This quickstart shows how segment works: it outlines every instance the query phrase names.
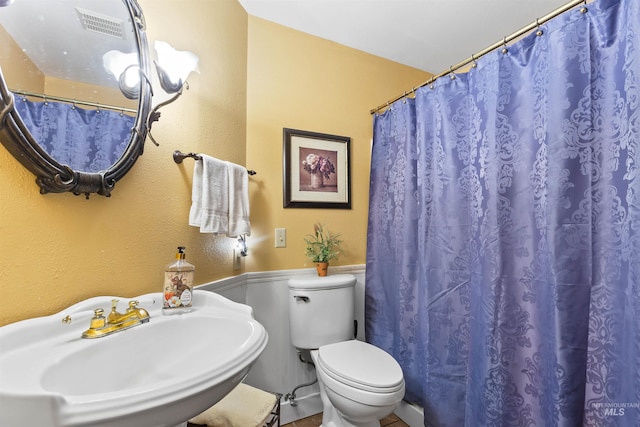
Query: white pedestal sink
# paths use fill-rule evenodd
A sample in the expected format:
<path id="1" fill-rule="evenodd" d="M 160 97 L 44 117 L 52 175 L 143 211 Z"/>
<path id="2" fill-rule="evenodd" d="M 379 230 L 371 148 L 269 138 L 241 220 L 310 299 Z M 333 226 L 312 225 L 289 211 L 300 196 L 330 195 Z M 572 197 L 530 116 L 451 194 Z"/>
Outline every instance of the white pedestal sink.
<path id="1" fill-rule="evenodd" d="M 0 426 L 23 427 L 69 427 L 73 426 L 130 427 L 171 427 L 182 423 L 213 405 L 240 383 L 266 346 L 268 338 L 264 327 L 254 319 L 252 309 L 248 306 L 233 302 L 215 293 L 195 290 L 193 312 L 168 316 L 161 314 L 162 293 L 148 294 L 134 298 L 98 297 L 81 302 L 55 315 L 21 321 L 0 328 Z M 119 308 L 125 309 L 128 300 L 135 299 L 152 316 L 149 322 L 101 338 L 82 339 L 82 332 L 87 329 L 96 308 L 103 308 L 107 313 L 113 298 L 120 300 Z M 65 323 L 61 321 L 68 316 L 72 321 Z"/>

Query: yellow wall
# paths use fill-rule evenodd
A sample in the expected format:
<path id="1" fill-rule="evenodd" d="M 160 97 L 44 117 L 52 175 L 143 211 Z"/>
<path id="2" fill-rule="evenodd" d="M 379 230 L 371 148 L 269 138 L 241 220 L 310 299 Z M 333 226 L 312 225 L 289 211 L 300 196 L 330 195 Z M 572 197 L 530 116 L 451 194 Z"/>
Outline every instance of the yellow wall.
<path id="1" fill-rule="evenodd" d="M 276 270 L 309 267 L 313 265 L 304 256 L 304 236 L 313 233 L 314 222 L 322 222 L 330 231 L 342 233 L 344 255 L 331 265 L 363 264 L 365 260 L 370 154 L 372 134 L 372 117 L 369 110 L 429 78 L 424 72 L 284 27 L 249 15 L 247 135 L 247 166 L 260 172 L 253 179 L 252 222 L 254 233 L 251 238 L 252 256 L 247 260 L 250 271 Z M 283 127 L 351 137 L 352 210 L 332 209 L 283 208 L 282 183 L 282 161 Z M 287 229 L 287 248 L 274 248 L 274 230 L 277 226 Z"/>
<path id="2" fill-rule="evenodd" d="M 117 295 L 128 297 L 161 290 L 163 266 L 174 259 L 176 245 L 187 245 L 188 259 L 197 266 L 196 281 L 202 283 L 234 274 L 229 253 L 233 239 L 201 234 L 186 221 L 190 204 L 192 160 L 178 167 L 170 157 L 174 149 L 208 152 L 237 163 L 244 163 L 246 132 L 246 58 L 247 14 L 235 0 L 191 1 L 191 7 L 185 7 L 185 0 L 141 0 L 140 4 L 145 12 L 150 46 L 155 38 L 169 41 L 178 49 L 189 49 L 200 55 L 200 73 L 190 77 L 191 88 L 175 103 L 163 108 L 161 120 L 153 125 L 153 134 L 162 146 L 156 147 L 148 140 L 144 152 L 129 174 L 117 183 L 111 198 L 92 196 L 89 200 L 70 194 L 40 194 L 33 175 L 24 169 L 4 148 L 0 148 L 0 230 L 1 294 L 12 302 L 0 308 L 0 324 L 52 313 L 85 298 L 98 295 Z M 159 95 L 155 103 L 167 98 Z"/>
<path id="3" fill-rule="evenodd" d="M 69 194 L 40 195 L 34 179 L 5 149 L 0 147 L 0 260 L 2 264 L 0 325 L 31 317 L 52 314 L 76 302 L 98 294 L 130 297 L 160 290 L 164 265 L 173 260 L 176 245 L 187 245 L 187 258 L 196 265 L 196 283 L 200 284 L 247 271 L 274 270 L 305 267 L 302 239 L 316 220 L 324 221 L 331 230 L 344 233 L 346 255 L 338 264 L 364 263 L 371 117 L 368 110 L 427 78 L 425 73 L 248 16 L 236 0 L 138 0 L 145 12 L 150 48 L 156 38 L 170 42 L 176 49 L 194 51 L 200 58 L 200 73 L 189 77 L 190 89 L 175 103 L 163 108 L 161 120 L 153 125 L 153 134 L 162 146 L 156 147 L 148 140 L 143 154 L 129 174 L 116 185 L 112 197 L 92 196 L 89 200 Z M 250 254 L 241 270 L 233 271 L 231 252 L 235 241 L 226 237 L 201 234 L 187 223 L 190 202 L 193 159 L 176 166 L 170 155 L 175 149 L 202 152 L 255 169 L 259 174 L 249 179 L 253 233 L 249 240 Z M 352 137 L 352 210 L 282 209 L 282 131 L 283 126 Z M 273 227 L 287 227 L 288 247 L 283 249 L 273 248 Z M 167 95 L 156 94 L 155 104 L 165 99 Z"/>

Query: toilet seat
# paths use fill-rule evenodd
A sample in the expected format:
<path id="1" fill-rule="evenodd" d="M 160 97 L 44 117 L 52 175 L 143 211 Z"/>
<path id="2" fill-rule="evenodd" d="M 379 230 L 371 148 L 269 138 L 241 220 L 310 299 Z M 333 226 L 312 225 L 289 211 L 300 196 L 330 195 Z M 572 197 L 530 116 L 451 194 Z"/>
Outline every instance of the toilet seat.
<path id="1" fill-rule="evenodd" d="M 404 382 L 402 370 L 393 357 L 381 349 L 365 342 L 353 340 L 321 346 L 318 350 L 318 367 L 328 376 L 340 383 L 362 391 L 373 393 L 392 394 L 404 388 Z"/>

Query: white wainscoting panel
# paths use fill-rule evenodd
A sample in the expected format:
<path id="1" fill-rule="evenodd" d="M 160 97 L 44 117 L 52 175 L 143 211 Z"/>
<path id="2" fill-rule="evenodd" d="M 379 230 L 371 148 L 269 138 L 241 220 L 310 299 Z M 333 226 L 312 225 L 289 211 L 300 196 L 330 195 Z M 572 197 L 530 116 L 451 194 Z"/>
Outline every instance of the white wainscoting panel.
<path id="1" fill-rule="evenodd" d="M 313 366 L 300 362 L 297 350 L 291 344 L 289 332 L 288 293 L 288 282 L 290 278 L 316 274 L 315 269 L 299 269 L 265 272 L 252 272 L 202 285 L 196 288 L 218 293 L 234 301 L 246 304 L 253 308 L 255 317 L 266 329 L 269 335 L 268 345 L 247 376 L 246 383 L 264 390 L 276 392 L 285 395 L 292 392 L 297 386 L 314 381 L 316 377 Z M 321 408 L 318 385 L 314 385 L 297 389 L 295 394 L 297 406 L 293 407 L 283 400 L 281 418 L 283 424 L 320 412 Z M 358 323 L 357 339 L 364 340 L 364 291 L 365 265 L 329 267 L 329 274 L 347 273 L 355 276 L 357 280 L 355 316 Z"/>

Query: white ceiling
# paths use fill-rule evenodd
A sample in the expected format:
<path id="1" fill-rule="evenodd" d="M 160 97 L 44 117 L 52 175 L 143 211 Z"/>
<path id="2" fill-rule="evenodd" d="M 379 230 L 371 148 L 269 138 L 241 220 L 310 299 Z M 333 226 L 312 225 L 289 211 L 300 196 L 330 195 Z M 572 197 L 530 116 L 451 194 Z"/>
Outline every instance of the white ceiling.
<path id="1" fill-rule="evenodd" d="M 437 74 L 464 60 L 568 2 L 568 0 L 238 0 L 249 14 L 360 50 L 426 71 Z M 131 33 L 127 32 L 123 41 L 83 30 L 78 20 L 77 7 L 126 21 L 129 15 L 120 0 L 19 0 L 10 7 L 0 9 L 0 24 L 5 27 L 46 74 L 71 77 L 70 72 L 83 72 L 86 76 L 75 74 L 75 80 L 94 82 L 98 71 L 105 77 L 105 86 L 116 82 L 102 71 L 102 53 L 115 48 L 126 53 L 132 49 Z M 94 52 L 94 63 L 87 60 L 90 52 Z M 44 44 L 61 40 L 60 45 Z M 78 68 L 76 57 L 83 58 Z M 65 62 L 58 61 L 61 56 L 66 58 Z M 57 27 L 49 26 L 55 22 Z"/>
<path id="2" fill-rule="evenodd" d="M 251 15 L 413 67 L 437 74 L 481 51 L 569 2 L 569 0 L 239 0 L 244 9 Z"/>

